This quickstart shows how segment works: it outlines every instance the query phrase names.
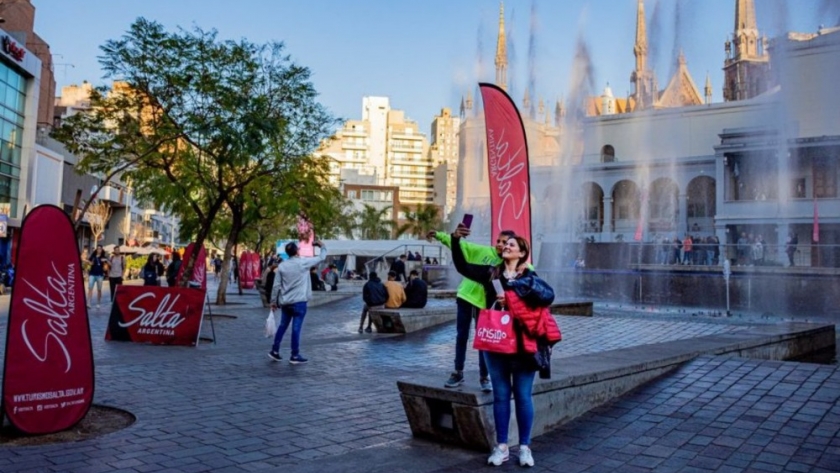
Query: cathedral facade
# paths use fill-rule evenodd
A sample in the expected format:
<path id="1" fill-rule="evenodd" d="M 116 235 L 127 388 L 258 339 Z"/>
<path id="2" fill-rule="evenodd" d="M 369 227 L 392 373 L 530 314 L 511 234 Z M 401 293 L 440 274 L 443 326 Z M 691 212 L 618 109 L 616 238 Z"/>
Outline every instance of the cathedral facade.
<path id="1" fill-rule="evenodd" d="M 840 174 L 840 121 L 836 116 L 840 101 L 830 90 L 831 81 L 840 75 L 840 27 L 824 28 L 813 34 L 791 33 L 769 41 L 757 30 L 754 0 L 735 0 L 735 26 L 731 39 L 724 44 L 724 103 L 711 103 L 712 89 L 707 76 L 702 94 L 689 73 L 684 55 L 678 56 L 676 71 L 662 90 L 648 66 L 644 2 L 639 0 L 634 49 L 635 68 L 629 76 L 634 92 L 626 98 L 614 98 L 608 88 L 601 97 L 588 97 L 582 105 L 583 114 L 566 110 L 561 102 L 555 103 L 553 116 L 543 102 L 534 105 L 527 93 L 519 105 L 526 132 L 531 163 L 533 242 L 538 268 L 567 263 L 556 259 L 552 245 L 585 240 L 605 243 L 637 241 L 650 243 L 686 237 L 701 238 L 716 236 L 730 253 L 743 235 L 761 236 L 771 258 L 787 266 L 786 241 L 794 234 L 798 240 L 797 265 L 840 267 L 840 196 L 836 187 Z M 457 214 L 474 213 L 477 241 L 489 241 L 489 187 L 487 178 L 484 119 L 470 95 L 462 102 Z M 502 13 L 496 57 L 496 84 L 505 88 L 507 66 Z"/>

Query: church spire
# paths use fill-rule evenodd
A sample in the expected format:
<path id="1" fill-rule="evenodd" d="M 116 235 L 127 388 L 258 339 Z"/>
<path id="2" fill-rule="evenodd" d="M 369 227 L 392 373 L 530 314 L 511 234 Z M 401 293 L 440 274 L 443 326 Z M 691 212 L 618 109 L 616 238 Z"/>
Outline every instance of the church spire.
<path id="1" fill-rule="evenodd" d="M 634 110 L 642 110 L 652 107 L 656 99 L 656 85 L 654 76 L 652 71 L 647 68 L 647 54 L 648 50 L 646 30 L 646 25 L 644 5 L 644 0 L 638 0 L 637 7 L 636 36 L 634 47 L 635 65 L 635 69 L 631 75 L 631 81 L 634 85 L 634 91 L 633 96 L 635 100 L 635 105 Z"/>
<path id="2" fill-rule="evenodd" d="M 636 71 L 643 71 L 646 69 L 647 49 L 646 24 L 645 17 L 644 4 L 644 0 L 638 0 L 637 13 L 636 38 L 634 48 L 634 54 L 636 58 Z"/>
<path id="3" fill-rule="evenodd" d="M 734 36 L 735 55 L 736 59 L 749 59 L 759 56 L 758 51 L 759 36 L 756 21 L 754 0 L 736 0 L 736 6 Z"/>
<path id="4" fill-rule="evenodd" d="M 711 80 L 709 75 L 708 72 L 707 73 L 704 90 L 705 94 L 705 102 L 707 105 L 712 103 L 712 89 Z"/>
<path id="5" fill-rule="evenodd" d="M 504 7 L 503 2 L 500 2 L 499 27 L 495 60 L 496 72 L 496 84 L 503 89 L 507 90 L 507 81 L 506 77 L 507 67 L 507 62 L 506 39 L 504 27 Z"/>

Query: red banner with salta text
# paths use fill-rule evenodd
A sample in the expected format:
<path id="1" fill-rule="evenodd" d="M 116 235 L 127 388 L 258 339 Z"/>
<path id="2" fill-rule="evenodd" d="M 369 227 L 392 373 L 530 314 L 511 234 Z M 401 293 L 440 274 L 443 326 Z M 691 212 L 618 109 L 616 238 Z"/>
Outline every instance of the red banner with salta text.
<path id="1" fill-rule="evenodd" d="M 85 416 L 92 402 L 94 391 L 94 366 L 80 257 L 72 222 L 62 209 L 49 205 L 42 205 L 32 210 L 24 219 L 17 248 L 17 274 L 10 304 L 4 363 L 2 410 L 14 426 L 27 434 L 48 434 L 70 428 Z"/>
<path id="2" fill-rule="evenodd" d="M 504 90 L 493 84 L 481 83 L 480 88 L 483 100 L 487 140 L 488 162 L 490 181 L 491 211 L 491 240 L 495 238 L 501 230 L 511 230 L 531 243 L 531 220 L 529 163 L 527 144 L 523 123 L 514 103 Z"/>
<path id="3" fill-rule="evenodd" d="M 207 266 L 206 251 L 203 245 L 202 245 L 199 250 L 197 258 L 193 267 L 193 275 L 189 281 L 189 287 L 200 288 L 205 292 L 207 289 Z M 180 281 L 183 273 L 195 247 L 195 243 L 190 243 L 185 249 L 182 259 L 182 264 L 177 274 L 176 280 Z"/>
<path id="4" fill-rule="evenodd" d="M 105 339 L 109 340 L 166 345 L 182 345 L 193 346 L 197 345 L 203 318 L 203 308 L 206 294 L 204 290 L 193 288 L 146 286 L 133 286 L 119 285 L 112 307 Z"/>
<path id="5" fill-rule="evenodd" d="M 248 289 L 255 287 L 255 281 L 260 278 L 260 259 L 258 254 L 254 252 L 246 251 L 240 255 L 239 270 L 239 279 L 241 287 Z"/>

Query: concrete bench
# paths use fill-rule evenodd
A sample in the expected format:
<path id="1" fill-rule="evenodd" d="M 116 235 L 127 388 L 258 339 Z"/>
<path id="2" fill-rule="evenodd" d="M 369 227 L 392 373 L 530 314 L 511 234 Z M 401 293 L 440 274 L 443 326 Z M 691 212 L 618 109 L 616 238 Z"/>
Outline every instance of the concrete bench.
<path id="1" fill-rule="evenodd" d="M 378 333 L 408 333 L 420 330 L 456 320 L 456 309 L 454 305 L 451 307 L 444 307 L 416 309 L 401 308 L 397 309 L 374 309 L 370 311 L 370 317 Z"/>
<path id="2" fill-rule="evenodd" d="M 836 341 L 834 324 L 793 323 L 755 327 L 742 331 L 696 338 L 689 343 L 684 340 L 654 344 L 552 360 L 553 378 L 548 380 L 536 379 L 533 391 L 535 415 L 532 437 L 544 434 L 598 406 L 677 368 L 682 364 L 702 355 L 731 355 L 757 359 L 780 360 L 797 359 L 810 353 L 834 349 Z M 492 393 L 481 393 L 477 386 L 463 386 L 458 389 L 445 389 L 438 376 L 422 376 L 410 382 L 397 381 L 404 409 L 414 436 L 488 452 L 495 443 Z M 517 444 L 518 436 L 514 417 L 509 432 L 509 444 Z"/>

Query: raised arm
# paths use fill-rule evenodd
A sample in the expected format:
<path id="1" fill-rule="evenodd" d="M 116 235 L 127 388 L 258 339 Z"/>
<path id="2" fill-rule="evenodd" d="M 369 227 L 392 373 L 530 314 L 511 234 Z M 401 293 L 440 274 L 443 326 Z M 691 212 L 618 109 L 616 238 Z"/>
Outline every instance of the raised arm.
<path id="1" fill-rule="evenodd" d="M 319 247 L 319 255 L 311 257 L 302 257 L 301 262 L 307 269 L 317 265 L 324 261 L 327 255 L 327 249 L 325 245 L 320 241 L 316 241 L 313 245 Z"/>
<path id="2" fill-rule="evenodd" d="M 468 263 L 463 250 L 460 235 L 452 234 L 452 250 L 453 262 L 458 272 L 465 277 L 481 284 L 486 283 L 489 279 L 489 274 L 493 267 L 489 265 L 481 265 Z"/>

